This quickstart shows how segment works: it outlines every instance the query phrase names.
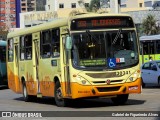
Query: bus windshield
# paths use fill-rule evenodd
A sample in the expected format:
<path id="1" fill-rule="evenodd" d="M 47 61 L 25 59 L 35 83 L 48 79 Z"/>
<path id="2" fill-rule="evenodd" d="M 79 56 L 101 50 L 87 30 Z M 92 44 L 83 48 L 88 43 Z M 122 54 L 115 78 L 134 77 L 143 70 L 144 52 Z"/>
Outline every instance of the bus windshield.
<path id="1" fill-rule="evenodd" d="M 138 51 L 136 35 L 135 31 L 131 31 L 119 29 L 120 30 L 114 31 L 105 32 L 99 31 L 101 32 L 96 32 L 86 31 L 82 33 L 73 33 L 72 36 L 73 41 L 72 56 L 72 60 L 73 66 L 84 69 L 86 68 L 97 69 L 117 69 L 130 67 L 136 64 L 138 64 Z"/>

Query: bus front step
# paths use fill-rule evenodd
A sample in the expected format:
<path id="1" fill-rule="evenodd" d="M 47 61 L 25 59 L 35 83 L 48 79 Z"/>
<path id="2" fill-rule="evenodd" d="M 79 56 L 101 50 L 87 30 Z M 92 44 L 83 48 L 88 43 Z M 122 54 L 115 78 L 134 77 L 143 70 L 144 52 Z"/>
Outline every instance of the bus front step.
<path id="1" fill-rule="evenodd" d="M 42 98 L 42 93 L 37 93 L 37 97 L 40 98 Z"/>

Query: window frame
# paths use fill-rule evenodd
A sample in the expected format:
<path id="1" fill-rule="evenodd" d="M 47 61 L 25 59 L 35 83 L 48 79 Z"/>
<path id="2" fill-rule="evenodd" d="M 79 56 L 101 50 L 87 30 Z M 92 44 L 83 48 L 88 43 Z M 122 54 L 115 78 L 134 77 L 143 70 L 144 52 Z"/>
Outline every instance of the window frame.
<path id="1" fill-rule="evenodd" d="M 20 56 L 20 61 L 28 60 L 32 60 L 33 56 L 32 58 L 33 54 L 32 45 L 33 47 L 32 38 L 32 34 L 30 34 L 26 35 L 20 36 L 20 45 L 19 50 L 20 48 L 20 54 L 19 52 Z M 23 59 L 22 58 L 22 53 L 24 52 Z M 29 40 L 28 44 L 27 41 L 25 40 Z M 23 47 L 22 44 L 22 40 L 23 42 Z M 23 52 L 21 51 L 22 49 L 23 51 Z"/>

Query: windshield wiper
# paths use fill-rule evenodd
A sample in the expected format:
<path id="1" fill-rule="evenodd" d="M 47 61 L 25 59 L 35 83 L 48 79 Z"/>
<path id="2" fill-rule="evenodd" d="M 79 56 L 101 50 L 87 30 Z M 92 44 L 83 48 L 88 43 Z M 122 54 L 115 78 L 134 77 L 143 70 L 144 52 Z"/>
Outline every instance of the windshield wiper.
<path id="1" fill-rule="evenodd" d="M 89 30 L 86 30 L 87 35 L 89 35 L 91 42 L 93 42 L 92 37 L 96 42 L 97 40 L 97 38 L 92 34 L 91 33 Z"/>
<path id="2" fill-rule="evenodd" d="M 122 28 L 120 28 L 117 33 L 112 43 L 112 45 L 115 44 L 119 37 L 121 32 L 122 32 Z"/>

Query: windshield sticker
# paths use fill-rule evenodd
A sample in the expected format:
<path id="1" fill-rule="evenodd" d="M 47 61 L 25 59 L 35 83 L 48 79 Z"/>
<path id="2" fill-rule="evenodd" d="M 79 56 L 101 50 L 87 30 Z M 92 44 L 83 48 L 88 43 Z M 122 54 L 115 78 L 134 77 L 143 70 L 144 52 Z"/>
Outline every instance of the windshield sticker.
<path id="1" fill-rule="evenodd" d="M 109 58 L 107 64 L 108 62 L 108 66 L 111 68 L 117 67 L 116 66 L 116 58 Z"/>
<path id="2" fill-rule="evenodd" d="M 125 58 L 116 58 L 116 63 L 124 63 L 125 62 Z"/>
<path id="3" fill-rule="evenodd" d="M 106 63 L 105 59 L 97 59 L 99 60 L 95 59 L 91 59 L 93 60 L 80 60 L 80 66 L 95 66 L 102 65 L 106 65 Z"/>

